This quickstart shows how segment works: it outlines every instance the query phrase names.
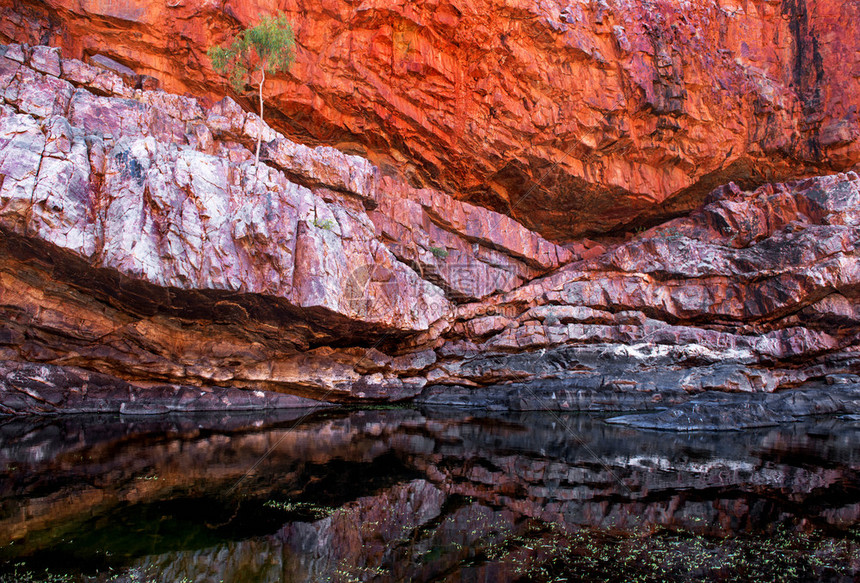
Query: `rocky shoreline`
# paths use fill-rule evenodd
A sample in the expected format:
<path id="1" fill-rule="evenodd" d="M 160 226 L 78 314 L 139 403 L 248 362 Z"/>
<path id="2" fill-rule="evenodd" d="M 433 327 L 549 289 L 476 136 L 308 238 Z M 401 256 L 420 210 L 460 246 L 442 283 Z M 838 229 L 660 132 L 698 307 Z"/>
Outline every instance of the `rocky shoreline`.
<path id="1" fill-rule="evenodd" d="M 504 385 L 479 389 L 435 388 L 401 405 L 486 412 L 546 411 L 558 414 L 580 412 L 604 413 L 615 412 L 637 412 L 605 419 L 609 423 L 643 429 L 674 431 L 731 431 L 793 423 L 812 416 L 837 416 L 849 419 L 860 419 L 860 377 L 852 375 L 833 375 L 824 382 L 811 382 L 796 388 L 776 393 L 731 393 L 712 391 L 690 395 L 681 390 L 664 390 L 660 400 L 619 390 L 575 388 L 564 382 Z M 92 414 L 120 414 L 124 416 L 152 416 L 206 412 L 251 412 L 260 414 L 282 410 L 298 410 L 305 416 L 316 410 L 333 407 L 332 403 L 266 391 L 237 390 L 228 388 L 167 385 L 137 386 L 114 377 L 80 369 L 23 363 L 0 362 L 0 416 Z"/>

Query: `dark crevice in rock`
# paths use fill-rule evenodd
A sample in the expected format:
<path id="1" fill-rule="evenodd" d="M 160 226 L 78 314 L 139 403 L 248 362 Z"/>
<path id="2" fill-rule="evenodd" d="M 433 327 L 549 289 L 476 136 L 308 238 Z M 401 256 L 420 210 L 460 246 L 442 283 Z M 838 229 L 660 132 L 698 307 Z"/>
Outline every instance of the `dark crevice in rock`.
<path id="1" fill-rule="evenodd" d="M 186 322 L 238 323 L 243 322 L 269 323 L 280 337 L 284 330 L 296 330 L 293 340 L 297 342 L 296 348 L 305 349 L 342 342 L 365 347 L 383 336 L 399 336 L 403 334 L 372 325 L 349 320 L 322 308 L 298 308 L 282 299 L 263 295 L 217 290 L 187 290 L 159 287 L 105 268 L 93 268 L 84 260 L 75 255 L 39 240 L 20 237 L 0 227 L 0 253 L 44 273 L 49 274 L 52 281 L 68 285 L 82 294 L 110 306 L 118 308 L 135 318 L 167 317 Z"/>
<path id="2" fill-rule="evenodd" d="M 519 261 L 538 271 L 537 277 L 544 275 L 550 271 L 539 262 L 533 258 L 525 255 L 516 253 L 512 250 L 497 243 L 485 237 L 481 237 L 459 231 L 432 209 L 427 207 L 423 207 L 426 214 L 435 225 L 448 232 L 470 243 L 477 244 L 486 248 L 497 251 L 509 257 L 514 260 Z"/>
<path id="3" fill-rule="evenodd" d="M 412 270 L 422 279 L 442 289 L 447 299 L 455 304 L 462 304 L 480 300 L 477 298 L 466 296 L 454 288 L 442 277 L 437 272 L 434 265 L 428 264 L 416 259 L 410 258 L 394 252 L 394 254 L 397 260 Z"/>
<path id="4" fill-rule="evenodd" d="M 802 101 L 802 109 L 804 117 L 801 129 L 806 136 L 805 153 L 811 160 L 818 161 L 822 160 L 822 151 L 819 137 L 821 120 L 822 86 L 825 76 L 822 57 L 816 32 L 810 22 L 807 0 L 786 0 L 782 5 L 783 14 L 788 18 L 788 25 L 793 38 L 794 61 L 791 68 L 793 87 Z"/>

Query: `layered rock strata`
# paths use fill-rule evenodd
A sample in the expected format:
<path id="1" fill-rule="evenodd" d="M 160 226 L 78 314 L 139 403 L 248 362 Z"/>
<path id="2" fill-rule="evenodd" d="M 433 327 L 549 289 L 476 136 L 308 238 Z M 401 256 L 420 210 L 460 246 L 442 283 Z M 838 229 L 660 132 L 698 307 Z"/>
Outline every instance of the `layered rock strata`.
<path id="1" fill-rule="evenodd" d="M 858 281 L 857 249 L 860 178 L 854 173 L 785 185 L 769 185 L 751 193 L 730 186 L 713 191 L 709 204 L 691 215 L 654 228 L 591 259 L 572 262 L 551 275 L 485 301 L 460 307 L 438 350 L 451 358 L 427 378 L 438 382 L 476 386 L 541 378 L 560 391 L 552 399 L 560 407 L 574 407 L 581 392 L 649 394 L 656 400 L 713 389 L 741 392 L 770 392 L 815 378 L 850 384 L 857 379 L 835 374 L 855 372 L 857 349 L 856 293 Z M 455 402 L 461 397 L 442 388 L 427 391 L 432 401 Z"/>
<path id="2" fill-rule="evenodd" d="M 129 86 L 120 74 L 63 57 L 54 48 L 8 45 L 0 58 L 0 357 L 5 361 L 2 387 L 9 412 L 62 409 L 64 401 L 46 397 L 92 373 L 114 376 L 125 393 L 147 387 L 189 386 L 272 391 L 325 401 L 422 399 L 426 402 L 488 404 L 517 408 L 626 409 L 682 402 L 703 391 L 771 392 L 813 380 L 854 384 L 857 371 L 857 304 L 860 179 L 854 172 L 744 191 L 733 184 L 715 190 L 700 210 L 623 240 L 556 245 L 505 216 L 387 176 L 367 160 L 327 147 L 308 147 L 292 142 L 228 99 L 207 108 L 191 98 Z M 261 164 L 255 167 L 249 147 L 262 131 L 264 146 Z M 20 382 L 22 365 L 34 381 Z M 264 392 L 261 403 L 277 403 Z"/>
<path id="3" fill-rule="evenodd" d="M 120 72 L 142 88 L 157 77 L 166 89 L 219 99 L 228 85 L 212 71 L 205 51 L 265 14 L 285 9 L 297 32 L 297 61 L 289 73 L 269 78 L 265 98 L 280 115 L 276 125 L 284 134 L 364 155 L 386 172 L 455 194 L 459 198 L 488 205 L 555 239 L 648 225 L 697 207 L 711 189 L 734 179 L 748 189 L 766 182 L 849 170 L 860 161 L 860 37 L 852 23 L 860 19 L 860 2 L 819 0 L 683 1 L 437 0 L 304 3 L 295 1 L 193 2 L 182 0 L 136 0 L 124 2 L 41 0 L 1 0 L 0 40 L 64 46 L 71 55 Z"/>
<path id="4" fill-rule="evenodd" d="M 418 392 L 426 382 L 413 375 L 435 360 L 431 352 L 394 358 L 366 348 L 374 342 L 381 347 L 444 321 L 454 304 L 513 289 L 577 256 L 574 252 L 551 243 L 504 216 L 454 200 L 439 191 L 417 189 L 383 176 L 366 160 L 325 147 L 309 148 L 289 141 L 227 99 L 206 111 L 195 100 L 157 91 L 133 90 L 117 75 L 61 56 L 54 48 L 11 45 L 0 58 L 0 174 L 0 219 L 2 255 L 3 358 L 85 367 L 133 379 L 290 390 L 305 393 L 335 391 L 351 395 L 351 386 L 365 382 L 367 397 L 401 398 Z M 264 163 L 255 168 L 245 144 L 253 143 L 261 130 L 265 135 Z"/>

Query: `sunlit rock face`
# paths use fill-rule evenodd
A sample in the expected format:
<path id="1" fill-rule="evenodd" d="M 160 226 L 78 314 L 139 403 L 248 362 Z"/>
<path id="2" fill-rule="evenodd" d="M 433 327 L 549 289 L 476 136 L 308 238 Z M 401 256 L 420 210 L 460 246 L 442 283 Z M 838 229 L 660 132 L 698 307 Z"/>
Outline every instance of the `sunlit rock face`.
<path id="1" fill-rule="evenodd" d="M 336 399 L 351 394 L 354 383 L 362 384 L 355 397 L 401 398 L 413 395 L 427 382 L 413 375 L 436 361 L 432 351 L 398 359 L 365 349 L 372 343 L 391 342 L 443 323 L 455 304 L 512 289 L 577 257 L 577 253 L 549 242 L 505 216 L 383 176 L 368 160 L 326 147 L 309 148 L 286 139 L 227 98 L 206 110 L 193 98 L 132 88 L 116 73 L 62 57 L 56 49 L 10 45 L 0 55 L 0 173 L 0 216 L 4 321 L 3 358 L 78 366 L 140 380 L 223 385 L 292 391 L 310 395 L 319 389 Z M 253 144 L 260 131 L 265 139 L 262 164 L 255 166 L 246 144 Z"/>
<path id="2" fill-rule="evenodd" d="M 367 159 L 325 146 L 309 147 L 288 139 L 228 98 L 209 105 L 194 98 L 131 86 L 129 75 L 67 58 L 53 47 L 10 45 L 0 49 L 0 358 L 3 413 L 91 410 L 86 395 L 114 411 L 131 399 L 136 410 L 188 409 L 237 402 L 233 389 L 251 389 L 261 407 L 303 404 L 268 393 L 275 392 L 319 401 L 406 400 L 525 409 L 535 408 L 625 410 L 681 403 L 706 390 L 766 394 L 812 382 L 855 386 L 860 372 L 857 305 L 860 180 L 854 171 L 746 190 L 733 183 L 718 188 L 692 213 L 633 235 L 558 245 L 503 214 L 461 201 L 436 188 L 420 188 L 388 174 Z M 254 166 L 251 149 L 260 135 L 264 144 L 260 166 Z M 203 399 L 200 390 L 211 387 L 228 392 Z M 800 406 L 789 415 L 817 412 Z"/>
<path id="3" fill-rule="evenodd" d="M 147 77 L 135 80 L 143 86 L 157 78 L 165 89 L 218 99 L 229 88 L 212 71 L 204 51 L 264 14 L 283 8 L 296 27 L 298 58 L 290 73 L 271 78 L 265 91 L 277 128 L 287 135 L 365 155 L 385 172 L 491 207 L 556 240 L 647 224 L 694 209 L 714 187 L 734 179 L 748 188 L 767 182 L 849 169 L 860 161 L 857 99 L 860 89 L 860 39 L 850 24 L 860 19 L 860 6 L 856 1 L 795 0 L 631 2 L 624 0 L 566 2 L 525 0 L 300 3 L 267 1 L 218 3 L 168 0 L 137 0 L 128 2 L 4 0 L 0 3 L 0 39 L 62 47 L 75 58 L 105 55 Z"/>

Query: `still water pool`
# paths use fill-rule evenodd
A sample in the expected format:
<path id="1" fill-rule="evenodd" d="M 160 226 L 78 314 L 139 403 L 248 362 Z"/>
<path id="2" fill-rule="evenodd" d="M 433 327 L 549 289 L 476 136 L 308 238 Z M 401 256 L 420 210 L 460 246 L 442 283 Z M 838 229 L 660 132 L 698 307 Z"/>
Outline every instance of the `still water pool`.
<path id="1" fill-rule="evenodd" d="M 505 414 L 455 410 L 393 409 L 389 410 L 286 411 L 256 415 L 156 417 L 72 417 L 0 420 L 0 581 L 104 582 L 449 581 L 860 581 L 860 422 L 829 418 L 752 431 L 684 434 L 639 431 L 609 425 L 593 416 L 546 413 Z"/>

